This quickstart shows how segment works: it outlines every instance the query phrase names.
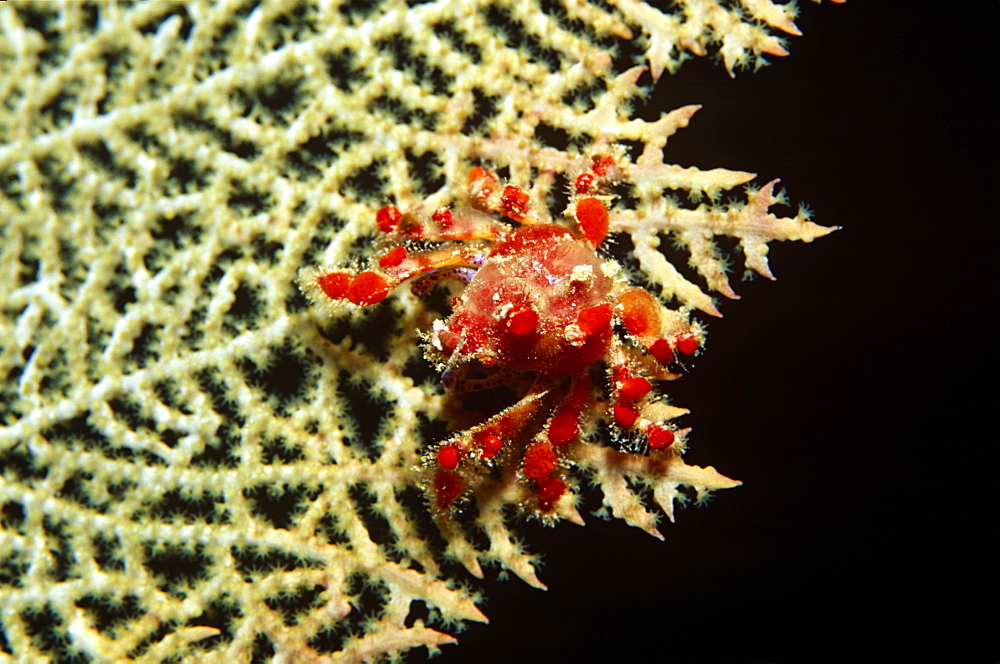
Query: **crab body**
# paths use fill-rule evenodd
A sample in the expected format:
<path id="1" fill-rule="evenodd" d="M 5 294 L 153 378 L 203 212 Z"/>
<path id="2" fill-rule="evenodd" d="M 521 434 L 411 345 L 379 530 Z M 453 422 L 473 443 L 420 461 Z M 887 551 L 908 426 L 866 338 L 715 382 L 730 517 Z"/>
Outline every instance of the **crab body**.
<path id="1" fill-rule="evenodd" d="M 592 249 L 561 225 L 539 224 L 513 229 L 496 243 L 456 304 L 452 316 L 431 333 L 431 342 L 444 358 L 460 362 L 476 358 L 482 364 L 515 371 L 532 371 L 553 375 L 570 374 L 584 369 L 606 354 L 611 337 L 613 281 Z"/>
<path id="2" fill-rule="evenodd" d="M 385 246 L 362 271 L 345 268 L 304 270 L 299 277 L 304 292 L 318 305 L 374 306 L 398 285 L 409 281 L 415 293 L 425 292 L 445 278 L 466 283 L 463 292 L 452 300 L 453 312 L 426 333 L 426 355 L 441 368 L 449 392 L 457 394 L 513 381 L 530 386 L 517 402 L 477 425 L 429 447 L 423 455 L 425 486 L 434 515 L 447 519 L 468 499 L 481 500 L 505 491 L 527 512 L 552 523 L 558 517 L 578 520 L 570 471 L 576 446 L 589 444 L 603 421 L 624 454 L 681 454 L 684 434 L 666 421 L 675 414 L 660 401 L 659 384 L 680 376 L 672 370 L 701 347 L 705 334 L 684 312 L 667 309 L 650 293 L 627 283 L 618 264 L 596 252 L 611 228 L 607 191 L 622 174 L 612 155 L 596 155 L 574 180 L 567 214 L 575 223 L 570 226 L 550 222 L 547 214 L 534 208 L 528 193 L 514 184 L 501 185 L 498 176 L 477 166 L 469 174 L 466 206 L 404 213 L 391 205 L 378 210 L 375 220 Z"/>

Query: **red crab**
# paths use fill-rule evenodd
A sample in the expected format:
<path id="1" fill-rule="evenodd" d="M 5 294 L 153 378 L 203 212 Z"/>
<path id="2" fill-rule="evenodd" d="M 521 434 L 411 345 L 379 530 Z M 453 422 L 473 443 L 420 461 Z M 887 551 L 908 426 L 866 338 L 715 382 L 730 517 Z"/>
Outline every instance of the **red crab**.
<path id="1" fill-rule="evenodd" d="M 364 271 L 345 269 L 304 271 L 301 281 L 305 293 L 316 302 L 342 301 L 359 306 L 375 305 L 402 283 L 410 280 L 416 292 L 426 292 L 440 279 L 456 279 L 467 283 L 447 319 L 437 321 L 425 338 L 427 356 L 443 370 L 446 385 L 453 392 L 489 388 L 526 374 L 534 380 L 520 401 L 482 423 L 433 446 L 424 456 L 429 501 L 438 516 L 449 513 L 474 493 L 514 488 L 524 509 L 544 517 L 572 514 L 573 496 L 567 482 L 574 451 L 602 420 L 609 426 L 625 452 L 641 454 L 674 454 L 678 432 L 663 421 L 664 408 L 656 399 L 656 382 L 678 377 L 669 370 L 682 357 L 699 351 L 704 333 L 682 313 L 665 308 L 645 289 L 629 286 L 618 263 L 596 253 L 609 231 L 608 190 L 621 175 L 615 157 L 597 154 L 573 180 L 568 214 L 575 220 L 574 228 L 551 222 L 518 185 L 503 184 L 496 175 L 476 166 L 468 173 L 468 206 L 404 213 L 391 205 L 379 209 L 375 221 L 386 242 Z"/>

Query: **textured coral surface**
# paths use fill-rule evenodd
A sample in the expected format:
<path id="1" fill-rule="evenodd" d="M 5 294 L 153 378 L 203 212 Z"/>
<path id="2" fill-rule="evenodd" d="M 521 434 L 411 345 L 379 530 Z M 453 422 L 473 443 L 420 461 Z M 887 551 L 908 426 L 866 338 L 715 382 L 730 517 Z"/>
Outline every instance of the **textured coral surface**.
<path id="1" fill-rule="evenodd" d="M 294 279 L 304 264 L 337 264 L 367 256 L 381 205 L 436 208 L 455 202 L 474 163 L 496 169 L 562 214 L 558 199 L 580 155 L 619 144 L 633 171 L 610 217 L 626 266 L 672 307 L 718 315 L 714 294 L 737 296 L 727 274 L 730 259 L 769 278 L 768 241 L 812 239 L 828 232 L 794 209 L 777 208 L 774 183 L 743 191 L 753 173 L 671 165 L 665 144 L 699 109 L 688 105 L 647 121 L 631 116 L 646 87 L 691 55 L 718 52 L 729 70 L 784 52 L 777 35 L 798 33 L 782 6 L 762 1 L 681 3 L 675 16 L 630 0 L 606 4 L 493 2 L 363 3 L 21 3 L 0 5 L 0 305 L 0 462 L 0 653 L 24 660 L 354 661 L 452 642 L 457 623 L 485 620 L 467 581 L 492 563 L 540 586 L 532 557 L 520 544 L 502 500 L 442 530 L 431 522 L 418 488 L 421 446 L 469 423 L 470 413 L 447 394 L 421 356 L 417 337 L 443 310 L 406 292 L 363 314 L 319 316 L 298 292 Z M 661 508 L 671 515 L 675 501 L 733 484 L 714 470 L 675 462 L 665 469 L 596 444 L 578 453 L 573 471 L 596 484 L 606 512 L 655 534 Z M 674 243 L 688 264 L 669 263 L 660 244 Z"/>

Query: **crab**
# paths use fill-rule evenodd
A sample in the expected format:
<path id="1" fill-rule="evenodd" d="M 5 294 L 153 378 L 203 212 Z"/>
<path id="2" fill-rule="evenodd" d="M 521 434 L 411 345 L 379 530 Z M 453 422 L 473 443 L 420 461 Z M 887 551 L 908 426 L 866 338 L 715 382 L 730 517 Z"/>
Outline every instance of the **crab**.
<path id="1" fill-rule="evenodd" d="M 605 423 L 623 454 L 679 455 L 685 434 L 668 421 L 672 412 L 662 401 L 662 382 L 675 379 L 686 358 L 701 351 L 705 331 L 684 312 L 667 308 L 645 289 L 630 285 L 621 266 L 601 249 L 608 235 L 613 186 L 624 177 L 621 156 L 597 153 L 584 160 L 571 180 L 566 224 L 553 222 L 518 184 L 504 183 L 497 174 L 477 166 L 469 171 L 464 205 L 403 212 L 391 204 L 378 210 L 374 219 L 380 235 L 379 248 L 364 270 L 347 267 L 305 269 L 299 277 L 303 292 L 316 304 L 367 307 L 376 305 L 407 281 L 416 293 L 427 293 L 440 280 L 459 280 L 465 287 L 451 302 L 452 312 L 423 335 L 425 354 L 439 369 L 451 396 L 505 384 L 522 386 L 520 399 L 494 416 L 427 448 L 421 464 L 428 503 L 437 517 L 453 515 L 474 497 L 510 488 L 522 509 L 549 522 L 572 515 L 576 498 L 569 474 L 579 445 L 599 444 L 598 425 Z"/>

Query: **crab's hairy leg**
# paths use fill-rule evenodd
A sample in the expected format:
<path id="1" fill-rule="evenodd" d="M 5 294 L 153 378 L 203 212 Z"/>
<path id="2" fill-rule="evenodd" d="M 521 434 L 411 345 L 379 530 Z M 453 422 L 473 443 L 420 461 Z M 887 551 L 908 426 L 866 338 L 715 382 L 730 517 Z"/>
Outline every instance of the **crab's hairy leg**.
<path id="1" fill-rule="evenodd" d="M 496 240 L 510 230 L 510 226 L 499 221 L 484 211 L 470 207 L 441 207 L 429 214 L 418 211 L 405 214 L 391 215 L 392 219 L 398 219 L 393 223 L 377 223 L 379 230 L 391 239 L 398 241 L 413 240 L 424 240 L 433 242 L 481 240 Z M 378 214 L 385 216 L 382 208 Z"/>
<path id="2" fill-rule="evenodd" d="M 359 306 L 369 306 L 380 302 L 394 289 L 404 282 L 415 279 L 440 271 L 455 271 L 462 268 L 476 269 L 482 262 L 487 245 L 479 241 L 466 244 L 457 243 L 426 249 L 411 250 L 402 244 L 392 247 L 373 259 L 366 270 L 356 271 L 346 268 L 323 269 L 315 268 L 303 270 L 299 279 L 300 287 L 309 299 L 318 304 L 347 302 Z"/>
<path id="3" fill-rule="evenodd" d="M 551 406 L 549 386 L 542 381 L 517 402 L 475 427 L 457 434 L 427 449 L 422 462 L 431 475 L 427 487 L 429 501 L 436 516 L 442 517 L 449 515 L 461 497 L 472 492 L 479 492 L 491 469 L 500 469 L 504 475 L 516 472 L 517 464 L 526 443 L 524 432 L 529 431 L 542 413 L 547 413 Z"/>

